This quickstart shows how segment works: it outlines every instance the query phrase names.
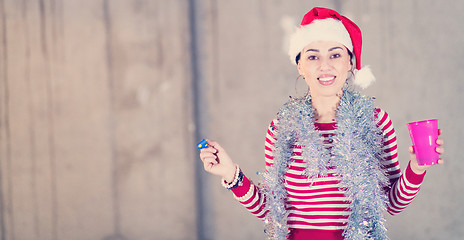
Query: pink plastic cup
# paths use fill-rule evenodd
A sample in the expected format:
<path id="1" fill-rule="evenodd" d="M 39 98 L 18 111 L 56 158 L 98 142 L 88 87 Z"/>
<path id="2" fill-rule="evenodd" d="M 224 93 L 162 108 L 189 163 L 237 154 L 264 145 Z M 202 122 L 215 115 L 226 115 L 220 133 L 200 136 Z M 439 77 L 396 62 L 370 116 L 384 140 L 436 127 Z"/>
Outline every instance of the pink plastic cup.
<path id="1" fill-rule="evenodd" d="M 439 158 L 439 154 L 435 151 L 438 145 L 436 142 L 438 137 L 438 119 L 433 119 L 416 122 L 412 122 L 407 124 L 412 142 L 413 144 L 417 160 L 419 165 L 430 165 L 437 164 Z"/>

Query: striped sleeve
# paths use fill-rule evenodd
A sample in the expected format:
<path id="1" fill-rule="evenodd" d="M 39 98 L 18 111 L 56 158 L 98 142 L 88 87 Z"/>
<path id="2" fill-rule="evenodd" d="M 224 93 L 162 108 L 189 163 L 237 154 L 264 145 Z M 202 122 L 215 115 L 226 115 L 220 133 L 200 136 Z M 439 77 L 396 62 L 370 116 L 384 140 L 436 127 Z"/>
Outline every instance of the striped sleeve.
<path id="1" fill-rule="evenodd" d="M 245 176 L 244 176 L 242 185 L 232 189 L 232 191 L 235 197 L 247 210 L 260 219 L 264 219 L 267 213 L 266 208 L 266 199 L 263 193 L 259 187 L 255 185 Z M 265 146 L 265 150 L 266 172 L 273 163 L 274 155 L 274 145 L 276 141 L 275 136 L 275 124 L 276 120 L 273 120 L 270 124 L 267 131 L 266 135 Z"/>
<path id="2" fill-rule="evenodd" d="M 382 153 L 382 165 L 386 172 L 390 180 L 391 188 L 388 189 L 388 198 L 387 211 L 392 215 L 398 214 L 406 208 L 412 201 L 418 193 L 425 174 L 418 175 L 413 172 L 409 164 L 402 175 L 399 165 L 397 147 L 397 141 L 395 131 L 392 123 L 387 113 L 381 109 L 377 109 L 377 124 L 382 131 L 384 137 Z"/>

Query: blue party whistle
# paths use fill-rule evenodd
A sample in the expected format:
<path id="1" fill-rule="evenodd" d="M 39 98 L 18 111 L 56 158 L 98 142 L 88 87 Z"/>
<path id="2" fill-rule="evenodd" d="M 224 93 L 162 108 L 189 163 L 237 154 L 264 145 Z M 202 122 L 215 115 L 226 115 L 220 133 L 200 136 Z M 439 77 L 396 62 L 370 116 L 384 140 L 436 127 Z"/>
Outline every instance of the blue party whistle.
<path id="1" fill-rule="evenodd" d="M 201 149 L 209 147 L 208 146 L 208 144 L 204 138 L 203 140 L 202 140 L 197 144 L 197 148 L 201 150 Z"/>

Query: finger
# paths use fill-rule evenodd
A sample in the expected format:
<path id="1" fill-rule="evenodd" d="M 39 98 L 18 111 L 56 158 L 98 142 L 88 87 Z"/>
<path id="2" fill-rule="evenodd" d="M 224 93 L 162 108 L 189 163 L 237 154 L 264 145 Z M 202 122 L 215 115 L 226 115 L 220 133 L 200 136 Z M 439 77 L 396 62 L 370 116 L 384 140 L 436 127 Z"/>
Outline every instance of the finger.
<path id="1" fill-rule="evenodd" d="M 438 138 L 436 142 L 438 145 L 443 145 L 444 144 L 444 140 L 440 138 Z"/>
<path id="2" fill-rule="evenodd" d="M 212 168 L 215 164 L 212 162 L 211 162 L 207 161 L 209 162 L 204 162 L 204 169 L 209 172 L 213 171 L 212 170 Z"/>
<path id="3" fill-rule="evenodd" d="M 217 158 L 216 154 L 212 153 L 213 152 L 204 151 L 200 153 L 200 159 L 203 161 L 208 158 L 216 159 L 214 160 L 217 161 L 216 158 Z"/>
<path id="4" fill-rule="evenodd" d="M 217 149 L 213 148 L 215 147 L 209 146 L 206 148 L 201 149 L 200 154 L 203 153 L 208 153 L 215 154 L 217 153 Z"/>
<path id="5" fill-rule="evenodd" d="M 415 152 L 414 147 L 412 146 L 409 147 L 409 152 L 412 154 L 416 153 Z"/>
<path id="6" fill-rule="evenodd" d="M 441 135 L 442 134 L 442 130 L 440 129 L 438 129 L 438 135 Z"/>
<path id="7" fill-rule="evenodd" d="M 202 159 L 203 161 L 203 162 L 205 169 L 209 169 L 213 166 L 218 164 L 217 160 L 215 159 L 217 158 L 210 157 L 206 157 Z"/>
<path id="8" fill-rule="evenodd" d="M 216 159 L 217 157 L 216 155 L 210 152 L 208 152 L 204 151 L 206 152 L 201 152 L 200 154 L 200 158 L 204 161 L 205 159 L 210 158 Z"/>
<path id="9" fill-rule="evenodd" d="M 217 144 L 217 142 L 209 139 L 205 139 L 209 146 L 211 146 Z"/>
<path id="10" fill-rule="evenodd" d="M 224 151 L 224 150 L 218 142 L 207 139 L 206 142 L 207 140 L 208 144 L 219 151 Z"/>
<path id="11" fill-rule="evenodd" d="M 438 161 L 438 164 L 444 164 L 444 160 L 440 158 Z"/>
<path id="12" fill-rule="evenodd" d="M 444 153 L 444 148 L 440 147 L 437 147 L 436 150 L 437 153 L 442 154 Z"/>

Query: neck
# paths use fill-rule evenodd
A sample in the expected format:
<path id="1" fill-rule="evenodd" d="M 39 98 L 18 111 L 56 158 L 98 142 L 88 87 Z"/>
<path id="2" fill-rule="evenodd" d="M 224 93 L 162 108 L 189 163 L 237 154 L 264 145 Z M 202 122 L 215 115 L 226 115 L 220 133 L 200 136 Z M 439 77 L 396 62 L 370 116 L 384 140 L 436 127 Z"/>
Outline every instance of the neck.
<path id="1" fill-rule="evenodd" d="M 339 94 L 334 96 L 326 97 L 312 97 L 311 99 L 312 105 L 316 112 L 316 122 L 323 123 L 329 123 L 334 121 L 336 114 L 336 110 L 340 102 L 340 98 Z"/>

